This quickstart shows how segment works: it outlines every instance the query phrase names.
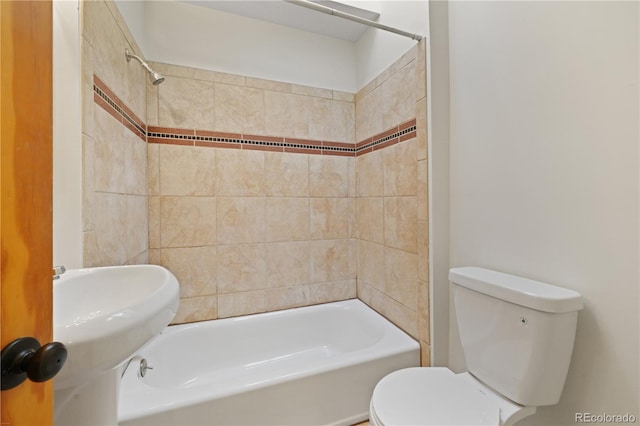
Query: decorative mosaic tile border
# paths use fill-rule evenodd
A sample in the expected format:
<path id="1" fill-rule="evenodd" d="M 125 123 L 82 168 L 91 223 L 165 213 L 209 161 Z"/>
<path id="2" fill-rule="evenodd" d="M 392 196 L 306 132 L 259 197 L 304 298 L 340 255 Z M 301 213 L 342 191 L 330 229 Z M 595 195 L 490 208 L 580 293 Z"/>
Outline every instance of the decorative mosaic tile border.
<path id="1" fill-rule="evenodd" d="M 194 146 L 269 151 L 289 153 L 301 153 L 321 155 L 358 156 L 390 146 L 412 138 L 416 137 L 416 118 L 400 124 L 372 137 L 366 139 L 355 144 L 340 142 L 244 134 L 151 126 L 147 126 L 94 74 L 94 102 L 99 105 L 136 135 L 149 143 Z"/>
<path id="2" fill-rule="evenodd" d="M 107 112 L 120 122 L 137 136 L 146 142 L 147 136 L 146 124 L 135 115 L 131 109 L 127 107 L 123 101 L 109 89 L 107 85 L 103 82 L 94 74 L 93 79 L 94 102 L 103 108 Z"/>

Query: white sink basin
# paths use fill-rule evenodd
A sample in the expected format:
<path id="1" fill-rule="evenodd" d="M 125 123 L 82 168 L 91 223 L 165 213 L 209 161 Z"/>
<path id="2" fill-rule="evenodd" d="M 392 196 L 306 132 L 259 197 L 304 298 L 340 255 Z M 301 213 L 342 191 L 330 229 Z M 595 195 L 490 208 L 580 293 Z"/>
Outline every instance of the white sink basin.
<path id="1" fill-rule="evenodd" d="M 53 296 L 53 310 L 54 340 L 61 342 L 66 346 L 68 353 L 66 364 L 54 380 L 55 388 L 60 389 L 75 386 L 119 365 L 162 331 L 174 317 L 179 303 L 179 285 L 174 275 L 164 267 L 153 265 L 104 267 L 70 270 L 54 281 Z"/>

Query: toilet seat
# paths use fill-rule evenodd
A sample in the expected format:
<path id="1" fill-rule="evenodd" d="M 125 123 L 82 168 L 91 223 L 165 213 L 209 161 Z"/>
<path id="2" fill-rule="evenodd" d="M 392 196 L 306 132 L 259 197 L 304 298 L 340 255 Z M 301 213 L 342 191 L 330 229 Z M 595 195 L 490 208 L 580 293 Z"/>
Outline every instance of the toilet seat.
<path id="1" fill-rule="evenodd" d="M 383 378 L 375 387 L 370 405 L 370 423 L 375 426 L 424 425 L 501 425 L 516 421 L 535 412 L 535 407 L 523 407 L 499 395 L 468 373 L 455 374 L 447 368 L 417 367 L 396 371 Z"/>

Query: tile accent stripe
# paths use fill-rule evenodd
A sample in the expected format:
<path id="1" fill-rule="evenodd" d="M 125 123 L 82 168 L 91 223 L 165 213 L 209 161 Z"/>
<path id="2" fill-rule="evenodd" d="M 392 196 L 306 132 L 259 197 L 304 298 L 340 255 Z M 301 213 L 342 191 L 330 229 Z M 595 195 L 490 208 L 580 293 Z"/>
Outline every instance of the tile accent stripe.
<path id="1" fill-rule="evenodd" d="M 137 136 L 146 141 L 146 126 L 143 121 L 138 118 L 108 87 L 94 73 L 93 83 L 94 101 L 125 126 Z"/>
<path id="2" fill-rule="evenodd" d="M 390 146 L 412 138 L 416 137 L 416 118 L 412 119 L 355 144 L 351 143 L 258 135 L 254 135 L 152 126 L 146 126 L 94 73 L 94 102 L 100 106 L 117 120 L 139 137 L 149 143 L 224 148 L 256 150 L 292 153 L 303 153 L 321 155 L 358 156 Z"/>

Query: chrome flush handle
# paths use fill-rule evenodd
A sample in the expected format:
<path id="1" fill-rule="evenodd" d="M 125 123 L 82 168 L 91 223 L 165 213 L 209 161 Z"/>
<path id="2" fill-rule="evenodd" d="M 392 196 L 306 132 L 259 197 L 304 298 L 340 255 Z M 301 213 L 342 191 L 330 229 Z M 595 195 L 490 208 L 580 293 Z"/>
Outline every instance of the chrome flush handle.
<path id="1" fill-rule="evenodd" d="M 64 266 L 60 265 L 61 266 L 54 266 L 52 271 L 53 273 L 53 280 L 59 279 L 61 277 L 59 276 L 63 274 L 66 272 L 66 268 Z"/>

